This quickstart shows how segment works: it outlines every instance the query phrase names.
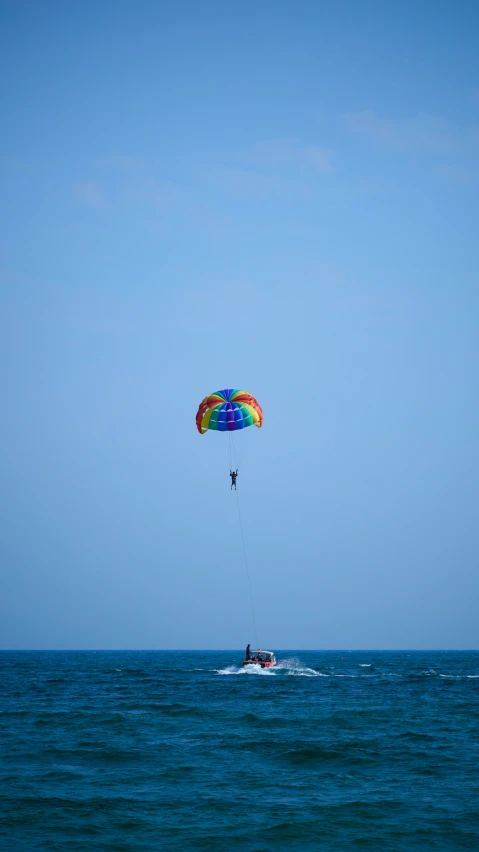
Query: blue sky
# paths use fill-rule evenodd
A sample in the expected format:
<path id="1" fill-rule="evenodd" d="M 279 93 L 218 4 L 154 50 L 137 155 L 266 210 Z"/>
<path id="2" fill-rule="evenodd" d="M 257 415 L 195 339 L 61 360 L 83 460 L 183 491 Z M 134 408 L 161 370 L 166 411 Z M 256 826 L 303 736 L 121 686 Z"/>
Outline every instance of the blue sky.
<path id="1" fill-rule="evenodd" d="M 265 426 L 237 436 L 243 459 L 238 480 L 260 643 L 271 648 L 478 648 L 479 278 L 477 226 L 479 210 L 479 9 L 476 2 L 328 2 L 276 3 L 34 2 L 4 0 L 0 4 L 0 217 L 1 547 L 0 648 L 237 648 L 254 641 L 234 496 L 229 491 L 227 438 L 214 433 L 199 437 L 193 420 L 201 397 L 222 387 L 246 388 L 261 401 Z"/>

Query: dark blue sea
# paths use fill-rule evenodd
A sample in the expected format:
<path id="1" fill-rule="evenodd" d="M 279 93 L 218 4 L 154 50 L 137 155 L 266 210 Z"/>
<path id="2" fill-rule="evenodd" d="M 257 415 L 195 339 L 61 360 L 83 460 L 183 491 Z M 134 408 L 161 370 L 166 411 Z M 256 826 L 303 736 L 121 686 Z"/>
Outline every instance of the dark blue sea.
<path id="1" fill-rule="evenodd" d="M 191 850 L 261 852 L 364 849 L 385 850 L 479 850 L 479 652 L 279 652 L 277 670 L 240 670 L 241 652 L 97 652 L 1 652 L 0 659 L 0 847 L 2 852 L 126 850 Z"/>

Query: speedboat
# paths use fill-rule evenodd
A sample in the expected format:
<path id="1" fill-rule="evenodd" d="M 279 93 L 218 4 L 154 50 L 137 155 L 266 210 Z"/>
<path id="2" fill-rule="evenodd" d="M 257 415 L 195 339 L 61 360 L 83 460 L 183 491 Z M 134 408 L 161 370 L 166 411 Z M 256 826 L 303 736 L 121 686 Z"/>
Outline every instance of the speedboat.
<path id="1" fill-rule="evenodd" d="M 269 668 L 276 665 L 276 659 L 273 652 L 260 649 L 251 651 L 248 658 L 246 656 L 242 664 L 243 667 L 250 665 L 258 665 L 262 668 Z"/>

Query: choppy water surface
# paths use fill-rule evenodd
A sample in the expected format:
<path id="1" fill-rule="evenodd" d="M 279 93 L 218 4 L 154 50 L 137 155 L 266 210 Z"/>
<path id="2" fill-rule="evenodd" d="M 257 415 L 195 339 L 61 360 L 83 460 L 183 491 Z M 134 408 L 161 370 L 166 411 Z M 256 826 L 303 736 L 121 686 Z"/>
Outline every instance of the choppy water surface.
<path id="1" fill-rule="evenodd" d="M 0 653 L 0 848 L 6 852 L 38 850 L 239 850 L 259 852 L 282 850 L 346 850 L 358 847 L 381 850 L 479 850 L 479 652 L 405 653 L 279 652 L 277 670 L 238 669 L 241 652 L 30 652 Z"/>

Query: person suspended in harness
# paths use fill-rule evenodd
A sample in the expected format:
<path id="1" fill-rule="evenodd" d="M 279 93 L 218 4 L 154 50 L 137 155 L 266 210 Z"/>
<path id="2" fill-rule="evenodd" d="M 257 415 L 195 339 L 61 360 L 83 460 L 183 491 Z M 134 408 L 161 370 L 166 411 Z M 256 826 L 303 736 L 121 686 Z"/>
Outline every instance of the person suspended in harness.
<path id="1" fill-rule="evenodd" d="M 231 483 L 231 489 L 234 487 L 236 491 L 236 479 L 238 474 L 238 470 L 234 471 L 231 471 L 230 469 Z"/>

